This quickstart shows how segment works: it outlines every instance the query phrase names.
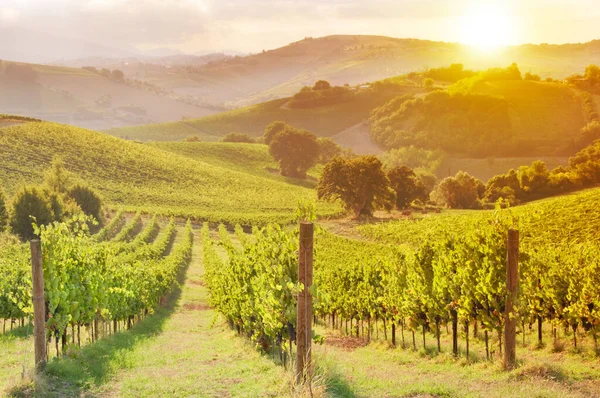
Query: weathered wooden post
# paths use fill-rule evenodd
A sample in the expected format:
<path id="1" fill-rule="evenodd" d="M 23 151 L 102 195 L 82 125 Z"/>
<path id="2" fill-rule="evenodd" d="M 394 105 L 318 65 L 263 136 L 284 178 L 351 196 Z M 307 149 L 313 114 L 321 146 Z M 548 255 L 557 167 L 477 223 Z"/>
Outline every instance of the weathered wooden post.
<path id="1" fill-rule="evenodd" d="M 517 300 L 518 292 L 518 267 L 519 245 L 519 234 L 517 230 L 510 229 L 508 232 L 507 249 L 507 269 L 506 267 L 507 277 L 506 283 L 507 289 L 507 294 L 505 310 L 505 327 L 504 334 L 505 346 L 504 365 L 506 369 L 510 369 L 515 366 L 516 358 L 516 329 L 517 323 L 516 314 L 514 314 L 514 305 Z"/>
<path id="2" fill-rule="evenodd" d="M 42 258 L 41 244 L 40 240 L 31 240 L 30 244 L 32 267 L 32 283 L 33 287 L 32 296 L 34 311 L 34 335 L 35 357 L 35 369 L 39 370 L 43 369 L 46 363 L 46 357 L 45 320 L 46 312 L 44 296 L 44 282 Z"/>
<path id="3" fill-rule="evenodd" d="M 307 222 L 300 222 L 298 281 L 304 285 L 304 289 L 298 295 L 297 320 L 297 331 L 296 335 L 297 351 L 296 372 L 298 385 L 306 380 L 307 375 L 312 371 L 311 367 L 312 315 L 312 298 L 309 290 L 312 284 L 313 274 L 313 238 L 314 228 L 313 223 Z"/>

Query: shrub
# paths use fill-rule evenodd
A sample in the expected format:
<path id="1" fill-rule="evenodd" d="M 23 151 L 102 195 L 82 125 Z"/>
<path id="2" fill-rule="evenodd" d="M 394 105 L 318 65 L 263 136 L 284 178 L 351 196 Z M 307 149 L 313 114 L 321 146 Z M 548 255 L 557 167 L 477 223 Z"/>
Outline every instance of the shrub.
<path id="1" fill-rule="evenodd" d="M 12 231 L 22 239 L 27 240 L 35 238 L 33 226 L 34 222 L 39 225 L 47 225 L 54 221 L 59 220 L 62 213 L 61 205 L 59 197 L 55 195 L 52 199 L 44 191 L 34 187 L 24 187 L 16 193 L 12 203 L 12 209 L 10 219 L 10 224 Z"/>
<path id="2" fill-rule="evenodd" d="M 243 133 L 241 133 L 231 132 L 224 136 L 221 141 L 223 142 L 236 143 L 256 143 L 256 140 L 247 134 Z"/>
<path id="3" fill-rule="evenodd" d="M 77 184 L 69 190 L 68 195 L 79 207 L 85 214 L 93 216 L 97 221 L 101 221 L 102 207 L 102 201 L 99 195 L 94 190 L 87 186 L 81 184 Z"/>

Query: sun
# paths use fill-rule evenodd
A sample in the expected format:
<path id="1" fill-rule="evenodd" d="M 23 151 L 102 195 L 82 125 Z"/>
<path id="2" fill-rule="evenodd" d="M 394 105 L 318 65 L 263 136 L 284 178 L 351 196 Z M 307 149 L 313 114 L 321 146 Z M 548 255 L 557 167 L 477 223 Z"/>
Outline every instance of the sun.
<path id="1" fill-rule="evenodd" d="M 492 51 L 500 47 L 512 44 L 515 33 L 515 25 L 513 19 L 508 10 L 500 5 L 490 4 L 480 4 L 470 7 L 466 13 L 460 20 L 462 33 L 460 41 L 464 43 L 485 51 Z"/>

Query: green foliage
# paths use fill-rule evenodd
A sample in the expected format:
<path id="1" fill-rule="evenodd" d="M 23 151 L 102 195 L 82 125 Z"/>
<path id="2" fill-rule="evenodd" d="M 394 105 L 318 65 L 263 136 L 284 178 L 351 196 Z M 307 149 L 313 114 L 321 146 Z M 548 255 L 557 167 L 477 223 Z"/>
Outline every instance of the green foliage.
<path id="1" fill-rule="evenodd" d="M 370 120 L 371 124 L 371 135 L 374 141 L 387 149 L 398 148 L 412 145 L 430 150 L 439 149 L 452 153 L 467 155 L 497 153 L 502 148 L 508 148 L 512 138 L 511 124 L 507 101 L 501 98 L 480 94 L 449 93 L 441 91 L 429 93 L 425 98 L 408 99 L 404 97 L 398 99 L 393 103 L 374 110 Z"/>
<path id="2" fill-rule="evenodd" d="M 342 200 L 347 211 L 352 211 L 355 217 L 362 215 L 372 215 L 373 211 L 379 208 L 392 209 L 395 194 L 390 187 L 390 183 L 384 171 L 381 161 L 376 156 L 362 156 L 353 159 L 335 158 L 325 166 L 317 188 L 319 199 L 334 200 Z"/>
<path id="3" fill-rule="evenodd" d="M 459 80 L 471 77 L 476 73 L 470 70 L 465 70 L 463 64 L 452 64 L 448 67 L 432 68 L 423 73 L 425 77 L 440 81 L 451 82 L 455 82 Z"/>
<path id="4" fill-rule="evenodd" d="M 102 217 L 102 200 L 96 191 L 85 185 L 78 183 L 71 187 L 68 192 L 68 196 L 77 204 L 86 215 L 93 216 L 95 220 L 100 221 Z"/>
<path id="5" fill-rule="evenodd" d="M 282 121 L 274 121 L 267 126 L 264 131 L 263 140 L 266 145 L 270 145 L 275 136 L 280 132 L 292 128 L 288 124 Z"/>
<path id="6" fill-rule="evenodd" d="M 316 137 L 312 134 L 303 130 L 297 130 L 290 128 L 286 128 L 274 135 L 269 144 L 269 151 L 275 160 L 279 163 L 281 174 L 287 176 L 305 178 L 307 170 L 316 163 L 319 153 L 319 149 Z"/>
<path id="7" fill-rule="evenodd" d="M 255 143 L 256 141 L 255 139 L 251 137 L 248 134 L 232 132 L 223 137 L 221 140 L 222 142 L 241 143 Z"/>
<path id="8" fill-rule="evenodd" d="M 391 169 L 387 174 L 391 188 L 396 192 L 396 207 L 399 209 L 403 209 L 409 206 L 413 201 L 418 200 L 425 202 L 428 200 L 429 192 L 414 172 L 413 170 L 405 166 L 401 166 Z"/>
<path id="9" fill-rule="evenodd" d="M 7 199 L 3 191 L 0 188 L 0 233 L 4 232 L 7 226 L 8 222 L 8 221 Z"/>
<path id="10" fill-rule="evenodd" d="M 460 171 L 453 177 L 447 177 L 441 181 L 432 194 L 433 199 L 438 203 L 449 208 L 470 209 L 477 207 L 479 196 L 483 193 L 481 188 L 483 184 L 478 180 L 465 172 Z"/>
<path id="11" fill-rule="evenodd" d="M 75 181 L 82 180 L 101 195 L 108 208 L 120 208 L 133 213 L 140 210 L 147 214 L 182 217 L 244 225 L 293 222 L 297 199 L 315 200 L 314 183 L 302 183 L 273 175 L 263 169 L 273 166 L 265 147 L 259 145 L 215 143 L 206 147 L 201 144 L 172 143 L 183 146 L 191 145 L 192 154 L 188 156 L 160 149 L 159 145 L 147 145 L 121 140 L 102 134 L 83 129 L 50 123 L 32 123 L 2 129 L 0 144 L 3 149 L 0 153 L 0 178 L 7 193 L 12 196 L 24 180 L 36 185 L 43 181 L 43 172 L 49 165 L 49 160 L 57 154 L 63 157 Z M 235 156 L 261 163 L 261 170 L 253 168 L 247 172 L 243 166 L 231 167 L 237 160 Z M 340 207 L 319 203 L 319 215 L 331 215 L 339 213 Z M 195 145 L 209 155 L 207 161 L 193 154 Z M 44 156 L 40 156 L 39 148 L 44 148 Z"/>
<path id="12" fill-rule="evenodd" d="M 15 195 L 12 200 L 12 206 L 10 218 L 10 225 L 13 232 L 24 240 L 29 240 L 36 237 L 33 226 L 34 223 L 38 225 L 47 225 L 54 221 L 59 220 L 62 215 L 62 211 L 60 204 L 57 200 L 50 200 L 48 193 L 40 189 L 33 187 L 22 187 Z"/>
<path id="13" fill-rule="evenodd" d="M 436 150 L 429 150 L 415 147 L 414 145 L 400 147 L 384 152 L 380 157 L 386 168 L 391 169 L 396 167 L 403 166 L 435 174 L 439 168 L 444 158 L 443 152 Z"/>
<path id="14" fill-rule="evenodd" d="M 324 164 L 329 162 L 334 158 L 341 155 L 343 151 L 341 147 L 337 144 L 330 138 L 326 137 L 318 137 L 317 142 L 319 155 L 318 156 L 318 163 Z"/>
<path id="15" fill-rule="evenodd" d="M 206 271 L 204 280 L 210 291 L 211 304 L 222 313 L 239 332 L 243 332 L 265 347 L 272 344 L 281 347 L 284 339 L 294 340 L 296 325 L 296 297 L 303 287 L 298 282 L 297 270 L 298 266 L 297 252 L 298 248 L 297 232 L 289 233 L 276 226 L 269 226 L 255 233 L 252 240 L 248 240 L 242 249 L 237 249 L 230 243 L 229 238 L 220 233 L 224 245 L 228 253 L 228 259 L 223 262 L 216 251 L 206 223 L 202 230 L 203 255 Z"/>
<path id="16" fill-rule="evenodd" d="M 64 162 L 61 157 L 54 157 L 50 166 L 46 171 L 45 174 L 44 186 L 52 192 L 60 194 L 65 194 L 69 189 L 71 184 L 72 178 L 71 174 L 66 170 Z"/>
<path id="17" fill-rule="evenodd" d="M 332 87 L 327 81 L 317 81 L 313 88 L 307 87 L 303 87 L 300 92 L 294 95 L 287 104 L 290 108 L 295 109 L 316 108 L 334 105 L 345 102 L 351 101 L 354 99 L 355 93 L 348 88 L 338 86 Z"/>

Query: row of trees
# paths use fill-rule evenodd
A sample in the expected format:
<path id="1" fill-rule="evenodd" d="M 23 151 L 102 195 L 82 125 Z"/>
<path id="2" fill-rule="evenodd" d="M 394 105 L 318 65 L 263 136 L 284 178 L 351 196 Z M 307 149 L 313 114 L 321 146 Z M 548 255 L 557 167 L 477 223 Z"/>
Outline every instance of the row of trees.
<path id="1" fill-rule="evenodd" d="M 46 171 L 44 183 L 40 186 L 25 186 L 18 190 L 9 202 L 6 196 L 0 190 L 0 232 L 9 228 L 16 235 L 25 240 L 34 238 L 35 234 L 33 226 L 34 221 L 37 225 L 47 225 L 55 221 L 61 221 L 71 218 L 74 214 L 82 212 L 100 221 L 102 217 L 102 202 L 100 197 L 94 190 L 83 184 L 75 181 L 70 173 L 65 169 L 63 161 L 57 158 L 53 160 L 51 167 Z"/>
<path id="2" fill-rule="evenodd" d="M 433 177 L 427 174 L 417 174 L 408 166 L 395 166 L 386 171 L 382 162 L 375 156 L 349 157 L 336 157 L 325 166 L 317 188 L 318 198 L 328 200 L 341 200 L 347 209 L 356 216 L 373 214 L 375 209 L 407 208 L 415 201 L 423 203 L 430 201 L 447 208 L 473 209 L 491 206 L 500 199 L 512 205 L 600 184 L 600 139 L 571 157 L 567 167 L 560 166 L 550 171 L 543 161 L 534 161 L 530 166 L 523 166 L 492 178 L 486 184 L 463 171 L 443 179 L 436 185 Z"/>

